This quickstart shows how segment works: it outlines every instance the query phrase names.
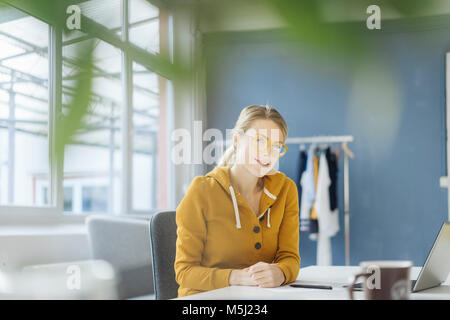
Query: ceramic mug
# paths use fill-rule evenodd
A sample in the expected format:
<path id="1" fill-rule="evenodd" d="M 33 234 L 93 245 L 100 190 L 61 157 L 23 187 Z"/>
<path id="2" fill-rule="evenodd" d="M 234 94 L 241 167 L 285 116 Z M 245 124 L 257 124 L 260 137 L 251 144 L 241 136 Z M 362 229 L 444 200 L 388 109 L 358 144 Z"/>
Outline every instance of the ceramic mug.
<path id="1" fill-rule="evenodd" d="M 354 299 L 353 291 L 357 280 L 361 277 L 365 278 L 363 285 L 365 299 L 370 300 L 400 300 L 409 299 L 411 291 L 410 272 L 412 265 L 413 265 L 411 261 L 379 260 L 381 261 L 365 261 L 360 263 L 360 265 L 362 272 L 355 275 L 349 289 L 350 299 Z"/>

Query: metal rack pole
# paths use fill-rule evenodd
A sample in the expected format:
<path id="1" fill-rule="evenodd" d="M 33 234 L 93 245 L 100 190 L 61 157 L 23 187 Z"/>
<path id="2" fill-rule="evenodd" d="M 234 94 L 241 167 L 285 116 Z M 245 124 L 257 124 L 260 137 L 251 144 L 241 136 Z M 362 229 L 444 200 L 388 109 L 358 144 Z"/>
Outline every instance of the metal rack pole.
<path id="1" fill-rule="evenodd" d="M 345 154 L 344 159 L 344 208 L 345 230 L 345 262 L 346 266 L 350 266 L 350 228 L 349 205 L 349 163 L 348 156 L 349 155 Z"/>
<path id="2" fill-rule="evenodd" d="M 312 137 L 291 137 L 286 139 L 286 143 L 288 144 L 317 143 L 336 143 L 353 142 L 355 137 L 351 136 L 314 136 Z"/>

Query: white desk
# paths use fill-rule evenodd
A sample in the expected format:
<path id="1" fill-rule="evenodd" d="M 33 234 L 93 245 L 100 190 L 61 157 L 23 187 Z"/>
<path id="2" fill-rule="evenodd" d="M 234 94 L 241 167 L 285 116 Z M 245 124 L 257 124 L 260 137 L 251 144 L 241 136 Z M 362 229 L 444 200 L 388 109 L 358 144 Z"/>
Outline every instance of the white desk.
<path id="1" fill-rule="evenodd" d="M 297 288 L 293 288 L 288 285 L 276 288 L 262 288 L 251 286 L 231 286 L 223 288 L 179 298 L 180 299 L 195 300 L 263 300 L 343 300 L 349 299 L 348 289 L 341 286 L 349 284 L 349 279 L 361 269 L 357 266 L 311 266 L 309 267 L 301 268 L 296 283 L 309 284 L 329 284 L 333 286 L 333 290 Z M 450 300 L 450 276 L 445 283 L 439 287 L 433 288 L 415 293 L 411 293 L 411 299 L 417 300 L 428 299 L 441 299 Z M 411 280 L 416 280 L 422 267 L 413 267 L 411 271 Z M 355 294 L 355 299 L 364 299 L 363 292 L 357 291 Z"/>

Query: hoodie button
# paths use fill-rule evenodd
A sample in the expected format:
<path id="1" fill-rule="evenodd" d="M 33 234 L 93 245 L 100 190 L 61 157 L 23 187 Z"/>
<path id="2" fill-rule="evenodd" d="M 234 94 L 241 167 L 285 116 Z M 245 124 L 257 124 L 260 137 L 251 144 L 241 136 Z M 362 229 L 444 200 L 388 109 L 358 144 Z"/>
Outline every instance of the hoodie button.
<path id="1" fill-rule="evenodd" d="M 258 241 L 256 244 L 255 242 L 255 247 L 256 249 L 260 249 L 261 247 L 261 245 Z"/>
<path id="2" fill-rule="evenodd" d="M 259 233 L 260 231 L 260 227 L 259 226 L 255 226 L 253 230 L 255 233 Z"/>

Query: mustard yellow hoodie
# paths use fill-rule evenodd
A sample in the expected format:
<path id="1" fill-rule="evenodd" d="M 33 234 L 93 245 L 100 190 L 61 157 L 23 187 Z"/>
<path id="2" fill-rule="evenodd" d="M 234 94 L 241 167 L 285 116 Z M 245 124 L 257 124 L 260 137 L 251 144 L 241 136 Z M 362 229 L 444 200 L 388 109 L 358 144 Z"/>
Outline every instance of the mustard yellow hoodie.
<path id="1" fill-rule="evenodd" d="M 286 276 L 285 284 L 295 281 L 300 268 L 299 243 L 299 211 L 297 187 L 293 181 L 280 172 L 264 176 L 264 190 L 260 204 L 260 210 L 256 215 L 245 200 L 231 185 L 229 167 L 216 167 L 206 175 L 195 177 L 176 211 L 177 235 L 175 266 L 176 280 L 179 286 L 178 297 L 229 286 L 229 277 L 232 269 L 241 269 L 259 262 L 276 263 Z"/>

